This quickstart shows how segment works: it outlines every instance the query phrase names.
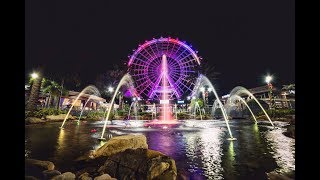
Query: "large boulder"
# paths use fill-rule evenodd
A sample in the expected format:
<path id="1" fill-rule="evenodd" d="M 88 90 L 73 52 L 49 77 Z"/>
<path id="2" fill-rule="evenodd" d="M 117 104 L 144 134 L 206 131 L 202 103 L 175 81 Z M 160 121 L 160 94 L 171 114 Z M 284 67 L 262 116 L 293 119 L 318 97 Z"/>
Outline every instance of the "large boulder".
<path id="1" fill-rule="evenodd" d="M 76 178 L 75 174 L 74 174 L 70 172 L 66 172 L 64 173 L 53 177 L 52 180 L 75 180 L 75 176 Z"/>
<path id="2" fill-rule="evenodd" d="M 166 179 L 175 180 L 177 175 L 177 171 L 175 161 L 170 157 L 165 155 L 160 152 L 148 149 L 138 148 L 140 149 L 128 149 L 123 152 L 118 153 L 110 156 L 102 167 L 98 170 L 100 174 L 107 173 L 114 177 L 118 179 Z"/>
<path id="3" fill-rule="evenodd" d="M 51 179 L 53 177 L 61 174 L 62 173 L 56 170 L 46 170 L 42 172 L 43 174 L 44 179 Z"/>
<path id="4" fill-rule="evenodd" d="M 82 174 L 77 178 L 80 180 L 92 180 L 92 178 L 91 178 L 89 173 L 86 172 Z"/>
<path id="5" fill-rule="evenodd" d="M 67 114 L 60 114 L 58 115 L 50 115 L 46 116 L 46 119 L 49 121 L 63 121 L 65 119 L 66 115 Z M 68 119 L 75 119 L 75 117 L 73 117 L 73 116 L 69 114 Z"/>
<path id="6" fill-rule="evenodd" d="M 38 177 L 42 177 L 43 175 L 43 173 L 42 172 L 46 170 L 54 170 L 54 166 L 55 167 L 53 163 L 49 161 L 44 161 L 33 159 L 25 159 L 25 171 L 26 175 L 28 175 Z"/>
<path id="7" fill-rule="evenodd" d="M 110 156 L 117 153 L 125 151 L 127 149 L 135 149 L 140 148 L 147 149 L 148 147 L 147 140 L 146 142 L 146 137 L 143 135 L 126 135 L 122 136 L 118 136 L 111 139 L 101 147 L 92 153 L 93 158 L 95 158 L 101 156 Z"/>
<path id="8" fill-rule="evenodd" d="M 28 117 L 25 119 L 25 123 L 28 124 L 33 124 L 44 123 L 47 122 L 39 118 L 33 117 Z"/>
<path id="9" fill-rule="evenodd" d="M 115 180 L 117 179 L 113 178 L 108 174 L 103 174 L 103 175 L 95 177 L 94 180 Z"/>

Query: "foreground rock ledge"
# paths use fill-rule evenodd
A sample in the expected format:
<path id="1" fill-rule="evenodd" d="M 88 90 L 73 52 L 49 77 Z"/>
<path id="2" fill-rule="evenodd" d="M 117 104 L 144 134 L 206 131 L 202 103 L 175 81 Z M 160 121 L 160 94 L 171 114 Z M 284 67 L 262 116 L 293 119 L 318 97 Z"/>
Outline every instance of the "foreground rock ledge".
<path id="1" fill-rule="evenodd" d="M 138 148 L 140 149 L 128 149 L 123 152 L 115 154 L 109 157 L 103 166 L 98 170 L 100 174 L 107 173 L 114 177 L 118 179 L 154 179 L 175 180 L 177 175 L 177 171 L 175 161 L 170 157 L 165 155 L 160 152 L 148 149 Z"/>
<path id="2" fill-rule="evenodd" d="M 110 156 L 120 152 L 126 151 L 124 150 L 128 149 L 138 149 L 136 148 L 148 149 L 148 145 L 146 139 L 147 138 L 143 135 L 126 135 L 122 136 L 118 136 L 111 139 L 101 147 L 92 153 L 93 158 L 96 158 L 102 156 Z"/>

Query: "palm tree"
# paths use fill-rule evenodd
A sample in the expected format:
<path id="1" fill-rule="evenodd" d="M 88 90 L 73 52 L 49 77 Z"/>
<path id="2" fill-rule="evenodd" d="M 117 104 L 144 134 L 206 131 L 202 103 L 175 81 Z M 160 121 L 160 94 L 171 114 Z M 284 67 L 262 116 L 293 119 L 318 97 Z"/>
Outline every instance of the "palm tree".
<path id="1" fill-rule="evenodd" d="M 63 94 L 66 94 L 67 92 L 61 85 L 56 82 L 52 80 L 44 79 L 42 85 L 41 89 L 43 93 L 47 93 L 49 94 L 49 98 L 47 103 L 46 106 L 49 107 L 51 106 L 53 100 L 54 107 L 57 108 L 59 107 L 59 99 L 62 97 L 59 97 Z"/>
<path id="2" fill-rule="evenodd" d="M 30 82 L 32 83 L 31 90 L 31 91 L 28 102 L 27 103 L 26 110 L 34 111 L 36 108 L 37 103 L 38 101 L 40 90 L 42 80 L 41 76 L 38 77 L 34 79 L 31 79 Z"/>

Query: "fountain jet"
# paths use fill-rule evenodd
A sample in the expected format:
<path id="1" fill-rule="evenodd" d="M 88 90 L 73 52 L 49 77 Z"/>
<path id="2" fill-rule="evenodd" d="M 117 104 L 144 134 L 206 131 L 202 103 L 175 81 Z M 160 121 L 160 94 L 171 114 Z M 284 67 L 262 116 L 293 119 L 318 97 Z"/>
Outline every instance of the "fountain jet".
<path id="1" fill-rule="evenodd" d="M 92 85 L 90 85 L 86 87 L 81 91 L 72 104 L 72 105 L 69 110 L 66 116 L 65 117 L 63 122 L 60 128 L 61 129 L 63 129 L 63 127 L 72 109 L 77 101 L 83 94 L 88 93 L 92 93 L 92 94 L 100 96 L 99 90 L 94 86 Z"/>
<path id="2" fill-rule="evenodd" d="M 259 102 L 250 91 L 245 88 L 241 86 L 239 86 L 235 87 L 230 93 L 230 96 L 235 95 L 235 94 L 240 96 L 241 94 L 245 94 L 254 99 L 254 100 L 259 106 L 262 110 L 273 127 L 274 127 L 274 125 L 269 116 L 266 112 L 265 110 Z"/>
<path id="3" fill-rule="evenodd" d="M 238 95 L 234 94 L 235 95 L 230 96 L 227 102 L 229 103 L 227 104 L 229 104 L 236 100 L 240 100 L 247 108 L 251 114 L 256 124 L 257 122 L 256 118 L 255 116 L 251 109 L 248 105 L 245 100 Z"/>
<path id="4" fill-rule="evenodd" d="M 221 108 L 221 109 L 225 122 L 226 123 L 230 138 L 227 139 L 230 140 L 235 140 L 237 139 L 233 137 L 230 129 L 228 121 L 228 117 L 227 116 L 224 108 L 214 87 L 210 81 L 207 77 L 201 74 L 200 73 L 199 79 L 198 77 L 197 82 L 192 93 L 192 97 L 199 94 L 200 87 L 205 86 L 203 85 L 208 85 L 210 89 L 211 88 L 216 98 L 217 102 Z"/>
<path id="5" fill-rule="evenodd" d="M 123 85 L 129 85 L 130 88 L 133 88 L 133 82 L 131 77 L 128 73 L 124 75 L 120 81 L 114 93 L 113 97 L 111 101 L 110 106 L 109 108 L 105 110 L 104 117 L 105 117 L 105 121 L 102 133 L 100 138 L 98 139 L 101 140 L 105 140 L 104 135 L 108 119 L 109 119 L 110 113 L 113 107 L 114 102 L 115 98 L 118 93 L 118 92 Z M 107 116 L 106 114 L 107 112 Z"/>

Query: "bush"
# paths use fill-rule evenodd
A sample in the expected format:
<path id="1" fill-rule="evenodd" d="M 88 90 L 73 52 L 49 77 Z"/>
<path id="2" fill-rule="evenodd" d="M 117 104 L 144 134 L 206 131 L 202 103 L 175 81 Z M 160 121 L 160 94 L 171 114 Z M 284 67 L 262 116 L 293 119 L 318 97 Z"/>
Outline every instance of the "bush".
<path id="1" fill-rule="evenodd" d="M 104 112 L 102 111 L 89 111 L 86 116 L 87 116 L 88 119 L 94 119 L 103 118 L 104 114 Z M 111 113 L 109 118 L 111 119 L 113 117 L 113 113 Z"/>
<path id="2" fill-rule="evenodd" d="M 45 117 L 49 115 L 53 115 L 66 114 L 67 112 L 66 110 L 62 110 L 54 108 L 40 108 L 42 109 L 37 109 L 33 111 L 25 111 L 25 117 L 35 117 L 40 118 Z"/>
<path id="3" fill-rule="evenodd" d="M 269 109 L 265 111 L 267 112 L 267 113 L 270 117 L 274 118 L 277 118 L 284 117 L 288 115 L 294 115 L 295 113 L 295 109 Z M 263 111 L 262 111 L 258 113 L 259 117 L 261 115 L 264 115 Z"/>

